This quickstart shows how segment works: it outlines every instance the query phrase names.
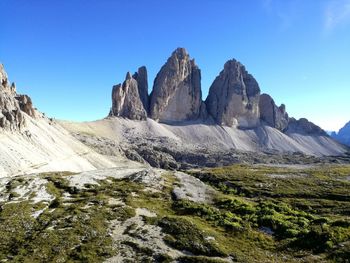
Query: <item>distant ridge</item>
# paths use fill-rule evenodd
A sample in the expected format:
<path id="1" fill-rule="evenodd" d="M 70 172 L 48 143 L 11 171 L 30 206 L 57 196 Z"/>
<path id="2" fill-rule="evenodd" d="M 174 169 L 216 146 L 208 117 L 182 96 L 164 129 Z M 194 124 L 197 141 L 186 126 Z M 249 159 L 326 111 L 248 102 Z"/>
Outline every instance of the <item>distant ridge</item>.
<path id="1" fill-rule="evenodd" d="M 345 126 L 341 128 L 338 133 L 334 132 L 331 133 L 331 137 L 340 142 L 346 145 L 350 146 L 350 121 L 344 125 Z"/>

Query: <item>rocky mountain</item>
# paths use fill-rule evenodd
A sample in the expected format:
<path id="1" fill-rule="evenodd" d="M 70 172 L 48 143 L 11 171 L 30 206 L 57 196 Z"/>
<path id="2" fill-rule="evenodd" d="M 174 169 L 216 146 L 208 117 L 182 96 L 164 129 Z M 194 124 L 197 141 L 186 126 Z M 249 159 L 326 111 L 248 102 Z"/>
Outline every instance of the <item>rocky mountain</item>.
<path id="1" fill-rule="evenodd" d="M 113 88 L 112 97 L 113 104 L 110 116 L 122 117 L 137 121 L 133 122 L 111 119 L 88 123 L 89 131 L 97 136 L 106 137 L 110 140 L 120 142 L 123 153 L 130 159 L 148 163 L 153 166 L 158 167 L 175 169 L 180 163 L 188 165 L 211 166 L 222 164 L 228 164 L 242 160 L 252 160 L 251 157 L 237 155 L 237 151 L 261 153 L 297 153 L 316 156 L 343 155 L 349 150 L 329 137 L 321 128 L 304 118 L 298 120 L 289 117 L 284 104 L 278 106 L 269 94 L 260 94 L 259 84 L 240 62 L 233 59 L 226 62 L 224 68 L 216 78 L 210 88 L 208 96 L 204 103 L 201 98 L 201 74 L 198 67 L 184 48 L 178 48 L 172 54 L 155 78 L 153 89 L 149 97 L 147 93 L 147 72 L 145 67 L 141 68 L 132 76 L 128 74 L 126 80 Z M 75 125 L 63 123 L 66 128 L 75 134 L 87 133 L 85 125 Z M 269 158 L 261 157 L 257 158 L 264 162 Z M 81 139 L 79 134 L 76 138 Z"/>
<path id="2" fill-rule="evenodd" d="M 32 117 L 36 116 L 35 110 L 33 107 L 31 99 L 26 95 L 20 95 L 16 93 L 16 88 L 15 83 L 10 83 L 6 72 L 5 71 L 4 66 L 0 63 L 0 128 L 13 131 L 23 129 L 25 125 L 25 120 L 24 113 Z"/>
<path id="3" fill-rule="evenodd" d="M 270 126 L 275 128 L 281 131 L 285 131 L 288 126 L 289 120 L 289 118 L 284 104 L 278 107 L 275 103 L 271 96 L 267 94 L 262 94 L 260 97 L 259 105 L 260 115 L 260 119 L 265 122 Z"/>
<path id="4" fill-rule="evenodd" d="M 138 70 L 133 76 L 133 77 L 137 82 L 138 86 L 138 90 L 140 98 L 145 110 L 148 112 L 149 110 L 149 104 L 148 85 L 148 81 L 147 70 L 145 66 L 143 66 L 138 69 Z"/>
<path id="5" fill-rule="evenodd" d="M 281 154 L 301 154 L 307 156 L 336 156 L 345 154 L 349 149 L 331 139 L 322 129 L 305 119 L 297 120 L 288 116 L 284 105 L 278 107 L 270 96 L 266 94 L 260 95 L 260 88 L 253 76 L 249 74 L 243 65 L 235 60 L 228 61 L 210 88 L 208 98 L 203 102 L 201 96 L 201 74 L 199 68 L 184 49 L 180 48 L 175 50 L 157 75 L 152 92 L 148 95 L 147 69 L 141 66 L 135 74 L 128 73 L 123 83 L 114 86 L 112 92 L 112 105 L 109 117 L 99 121 L 84 123 L 57 122 L 47 118 L 35 109 L 29 96 L 17 94 L 15 85 L 10 83 L 2 65 L 0 72 L 0 126 L 2 130 L 0 141 L 0 176 L 41 171 L 67 170 L 76 172 L 118 166 L 120 163 L 134 161 L 156 167 L 171 169 L 190 166 L 209 166 L 226 165 L 236 162 L 283 162 L 280 158 Z"/>
<path id="6" fill-rule="evenodd" d="M 219 125 L 228 126 L 237 126 L 247 128 L 257 127 L 259 124 L 259 105 L 260 89 L 258 84 L 254 77 L 248 73 L 243 65 L 234 59 L 225 63 L 224 68 L 219 75 L 214 81 L 209 90 L 209 94 L 206 103 L 209 114 L 211 114 Z"/>
<path id="7" fill-rule="evenodd" d="M 200 99 L 199 71 L 183 50 L 176 50 L 169 71 L 165 70 L 155 83 L 159 94 L 151 93 L 158 106 L 152 108 L 149 101 L 146 68 L 142 67 L 133 75 L 128 73 L 124 82 L 113 88 L 112 97 L 113 101 L 110 116 L 98 121 L 80 123 L 50 119 L 34 108 L 31 99 L 25 95 L 17 95 L 14 83 L 10 84 L 2 66 L 0 72 L 0 207 L 0 262 L 268 262 L 347 262 L 350 248 L 348 214 L 350 210 L 349 186 L 350 158 L 346 153 L 349 149 L 327 136 L 320 128 L 305 119 L 296 120 L 288 117 L 284 105 L 278 107 L 270 96 L 260 93 L 257 83 L 238 62 L 231 62 L 213 84 L 211 102 L 217 103 L 217 112 L 207 115 L 206 106 Z M 156 110 L 157 117 L 150 118 L 150 109 Z M 222 169 L 209 169 L 230 164 Z"/>
<path id="8" fill-rule="evenodd" d="M 205 109 L 202 101 L 201 84 L 201 74 L 200 70 L 193 59 L 190 59 L 190 57 L 186 50 L 182 48 L 179 48 L 175 50 L 157 75 L 154 82 L 153 90 L 151 94 L 150 113 L 151 118 L 161 122 L 176 122 L 197 119 L 200 117 L 201 111 Z"/>
<path id="9" fill-rule="evenodd" d="M 338 133 L 334 132 L 330 136 L 341 143 L 345 144 L 350 146 L 350 122 L 347 122 L 344 127 L 340 129 Z"/>
<path id="10" fill-rule="evenodd" d="M 236 127 L 246 129 L 254 129 L 266 124 L 282 132 L 325 135 L 322 129 L 305 119 L 297 120 L 289 117 L 284 104 L 277 106 L 271 96 L 267 94 L 260 95 L 260 88 L 258 83 L 242 64 L 234 59 L 225 62 L 224 68 L 216 78 L 210 87 L 208 96 L 204 102 L 202 101 L 201 80 L 201 71 L 184 48 L 178 48 L 172 54 L 155 78 L 152 92 L 148 96 L 147 67 L 141 67 L 134 75 L 128 74 L 124 82 L 113 87 L 112 96 L 112 108 L 109 116 L 123 117 L 134 120 L 144 120 L 148 117 L 162 123 L 176 123 L 197 120 L 204 122 L 212 121 L 221 126 Z"/>
<path id="11" fill-rule="evenodd" d="M 302 119 L 297 120 L 294 118 L 290 118 L 289 121 L 287 129 L 287 133 L 292 133 L 290 132 L 304 134 L 309 135 L 313 135 L 328 136 L 328 135 L 323 129 L 311 122 L 305 118 L 300 118 Z"/>
<path id="12" fill-rule="evenodd" d="M 69 171 L 78 172 L 100 168 L 114 167 L 118 165 L 117 156 L 110 158 L 100 155 L 73 137 L 60 125 L 55 121 L 46 117 L 34 108 L 31 98 L 26 95 L 21 95 L 17 94 L 15 84 L 11 84 L 5 71 L 4 66 L 0 63 L 0 179 L 3 177 L 37 172 L 58 171 Z"/>
<path id="13" fill-rule="evenodd" d="M 129 71 L 124 82 L 113 87 L 112 94 L 112 106 L 109 116 L 118 116 L 125 117 L 130 119 L 139 120 L 145 120 L 147 117 L 147 111 L 145 107 L 148 103 L 147 86 L 147 74 L 146 69 L 140 69 L 141 74 L 137 73 L 132 76 Z M 140 93 L 145 97 L 145 92 L 147 96 L 142 99 Z"/>

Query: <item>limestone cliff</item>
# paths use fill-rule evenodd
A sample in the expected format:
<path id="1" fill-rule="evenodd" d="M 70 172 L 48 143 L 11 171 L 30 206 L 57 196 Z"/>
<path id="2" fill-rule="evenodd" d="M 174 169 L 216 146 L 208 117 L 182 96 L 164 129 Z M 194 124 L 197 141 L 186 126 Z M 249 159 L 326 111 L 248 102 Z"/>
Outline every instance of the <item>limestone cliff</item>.
<path id="1" fill-rule="evenodd" d="M 209 113 L 216 121 L 219 125 L 228 126 L 236 126 L 246 128 L 252 128 L 259 125 L 259 105 L 260 89 L 258 84 L 254 77 L 248 73 L 243 65 L 236 60 L 232 59 L 225 63 L 224 68 L 216 78 L 210 88 L 208 97 L 206 100 L 207 109 Z"/>

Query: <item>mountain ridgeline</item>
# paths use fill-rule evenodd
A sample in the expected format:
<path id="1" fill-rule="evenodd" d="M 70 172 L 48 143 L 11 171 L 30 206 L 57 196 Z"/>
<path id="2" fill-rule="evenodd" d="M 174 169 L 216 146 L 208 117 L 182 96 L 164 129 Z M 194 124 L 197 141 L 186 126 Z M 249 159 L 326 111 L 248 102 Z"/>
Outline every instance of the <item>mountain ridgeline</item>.
<path id="1" fill-rule="evenodd" d="M 2 64 L 0 64 L 0 131 L 1 135 L 0 154 L 0 177 L 40 171 L 65 171 L 78 172 L 115 167 L 122 164 L 119 159 L 136 161 L 138 165 L 147 163 L 151 166 L 166 169 L 174 169 L 190 167 L 207 167 L 228 165 L 241 162 L 258 163 L 290 163 L 347 161 L 349 148 L 335 141 L 320 128 L 307 120 L 290 118 L 284 105 L 278 106 L 269 95 L 261 93 L 258 83 L 242 64 L 233 59 L 226 62 L 222 71 L 218 74 L 210 88 L 208 97 L 203 101 L 201 86 L 201 71 L 185 49 L 179 48 L 174 51 L 155 78 L 152 91 L 148 95 L 147 67 L 140 67 L 135 74 L 127 73 L 124 82 L 113 87 L 110 117 L 95 121 L 78 123 L 48 118 L 33 106 L 31 97 L 17 93 L 15 84 L 10 82 Z"/>
<path id="2" fill-rule="evenodd" d="M 340 129 L 338 133 L 334 132 L 331 133 L 331 137 L 336 140 L 346 145 L 350 146 L 350 121 L 347 123 L 346 123 L 344 127 Z"/>
<path id="3" fill-rule="evenodd" d="M 284 132 L 288 131 L 308 134 L 327 135 L 322 129 L 304 118 L 299 120 L 289 117 L 284 104 L 277 106 L 269 94 L 262 94 L 258 83 L 255 79 L 245 68 L 241 63 L 233 59 L 226 62 L 223 69 L 216 78 L 210 87 L 208 96 L 205 101 L 202 100 L 201 79 L 201 72 L 199 68 L 184 48 L 178 48 L 172 54 L 155 78 L 152 92 L 148 96 L 147 67 L 140 67 L 134 75 L 127 73 L 125 81 L 113 87 L 112 96 L 112 106 L 109 116 L 117 116 L 135 120 L 145 120 L 149 118 L 162 123 L 174 123 L 195 121 L 206 123 L 214 123 L 221 126 L 236 127 L 244 129 L 256 128 L 262 125 L 267 125 Z"/>

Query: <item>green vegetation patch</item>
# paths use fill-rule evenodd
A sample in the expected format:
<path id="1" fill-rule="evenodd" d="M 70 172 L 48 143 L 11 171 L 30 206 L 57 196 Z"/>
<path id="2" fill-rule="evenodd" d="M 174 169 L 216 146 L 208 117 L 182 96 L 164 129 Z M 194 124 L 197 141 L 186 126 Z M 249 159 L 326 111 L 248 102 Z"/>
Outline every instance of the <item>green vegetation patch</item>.
<path id="1" fill-rule="evenodd" d="M 236 165 L 229 167 L 210 169 L 200 172 L 196 171 L 191 174 L 218 189 L 221 193 L 212 206 L 205 204 L 199 204 L 188 202 L 178 202 L 174 207 L 184 215 L 194 215 L 203 218 L 212 224 L 223 227 L 227 231 L 238 231 L 255 235 L 256 231 L 262 231 L 274 237 L 275 243 L 274 250 L 284 251 L 289 254 L 303 257 L 309 253 L 313 253 L 325 256 L 330 260 L 340 261 L 345 259 L 347 255 L 343 247 L 350 242 L 350 191 L 350 182 L 343 179 L 350 175 L 350 166 L 325 166 L 300 169 Z M 300 255 L 300 251 L 309 251 L 304 254 Z M 230 224 L 234 224 L 235 228 L 230 228 Z"/>
<path id="2" fill-rule="evenodd" d="M 203 231 L 198 226 L 187 219 L 179 217 L 164 217 L 159 221 L 158 225 L 162 227 L 163 231 L 168 234 L 165 238 L 166 242 L 173 247 L 182 251 L 190 252 L 196 255 L 219 256 L 227 256 L 227 253 L 221 248 L 218 245 L 215 241 L 215 238 L 210 236 Z"/>
<path id="3" fill-rule="evenodd" d="M 127 205 L 116 205 L 108 203 L 111 198 L 126 202 L 133 192 L 143 191 L 143 187 L 136 183 L 112 179 L 101 181 L 99 185 L 90 185 L 83 189 L 71 187 L 65 177 L 69 173 L 46 173 L 39 176 L 48 180 L 46 190 L 56 198 L 47 204 L 43 202 L 35 204 L 29 200 L 12 203 L 1 203 L 0 216 L 0 260 L 18 262 L 100 262 L 116 254 L 109 228 L 111 220 L 117 219 L 123 221 L 135 215 L 135 210 Z M 35 218 L 33 214 L 41 209 L 41 214 Z"/>
<path id="4" fill-rule="evenodd" d="M 39 175 L 47 180 L 46 190 L 54 197 L 53 201 L 34 204 L 30 201 L 9 196 L 8 202 L 0 204 L 0 260 L 12 262 L 101 262 L 117 253 L 111 236 L 110 221 L 115 220 L 122 222 L 134 216 L 136 208 L 145 208 L 155 213 L 156 217 L 143 217 L 144 223 L 160 226 L 165 235 L 164 240 L 166 244 L 188 254 L 176 259 L 180 262 L 224 262 L 228 257 L 237 262 L 348 262 L 350 238 L 350 183 L 346 179 L 350 174 L 350 166 L 326 166 L 298 169 L 275 167 L 236 165 L 229 167 L 209 169 L 189 173 L 218 190 L 213 202 L 209 204 L 173 199 L 172 190 L 177 183 L 174 175 L 170 173 L 163 175 L 164 185 L 160 191 L 146 187 L 142 184 L 123 179 L 119 180 L 111 178 L 100 181 L 98 185 L 87 185 L 82 189 L 70 186 L 66 177 L 69 173 L 50 173 Z M 174 260 L 166 254 L 159 254 L 150 247 L 131 240 L 124 240 L 122 245 L 131 248 L 135 256 L 134 262 L 170 262 Z M 14 189 L 29 182 L 25 179 L 18 178 L 7 185 L 6 194 L 15 193 Z M 123 233 L 131 238 L 139 238 L 130 227 Z M 142 227 L 139 234 L 142 240 Z"/>

